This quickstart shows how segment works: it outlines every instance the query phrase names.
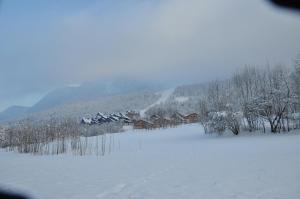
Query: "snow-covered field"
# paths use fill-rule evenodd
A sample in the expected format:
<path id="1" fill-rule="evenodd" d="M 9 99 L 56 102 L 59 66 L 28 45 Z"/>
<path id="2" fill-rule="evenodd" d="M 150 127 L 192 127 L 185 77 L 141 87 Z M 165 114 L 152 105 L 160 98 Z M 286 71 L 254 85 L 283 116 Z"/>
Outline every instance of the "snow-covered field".
<path id="1" fill-rule="evenodd" d="M 55 156 L 37 156 L 4 152 L 0 152 L 0 188 L 24 191 L 37 199 L 59 198 L 86 199 L 92 198 L 99 199 L 167 199 L 188 199 L 192 198 L 217 199 L 235 198 L 242 199 L 286 199 L 300 199 L 300 134 L 241 136 L 204 136 L 200 125 L 186 125 L 177 128 L 161 130 L 145 131 L 133 131 L 114 135 L 119 145 L 111 154 L 104 156 L 89 155 L 85 156 L 61 155 Z"/>

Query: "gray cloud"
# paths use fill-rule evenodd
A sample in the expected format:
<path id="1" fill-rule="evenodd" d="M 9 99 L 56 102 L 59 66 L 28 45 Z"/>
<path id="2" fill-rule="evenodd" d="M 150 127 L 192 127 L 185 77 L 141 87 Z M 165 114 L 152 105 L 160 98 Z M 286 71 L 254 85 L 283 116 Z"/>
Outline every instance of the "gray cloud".
<path id="1" fill-rule="evenodd" d="M 0 40 L 4 45 L 0 46 L 0 92 L 1 100 L 11 98 L 19 97 L 33 93 L 40 93 L 46 90 L 68 84 L 78 83 L 103 77 L 130 76 L 137 76 L 150 78 L 155 77 L 173 79 L 198 79 L 204 81 L 218 77 L 226 77 L 237 68 L 247 64 L 284 63 L 288 64 L 300 52 L 300 15 L 278 10 L 260 0 L 247 1 L 233 0 L 228 1 L 192 0 L 183 1 L 179 0 L 144 1 L 124 1 L 110 4 L 104 3 L 96 3 L 77 12 L 66 15 L 61 15 L 37 25 L 22 26 L 11 32 L 0 31 L 4 35 Z"/>

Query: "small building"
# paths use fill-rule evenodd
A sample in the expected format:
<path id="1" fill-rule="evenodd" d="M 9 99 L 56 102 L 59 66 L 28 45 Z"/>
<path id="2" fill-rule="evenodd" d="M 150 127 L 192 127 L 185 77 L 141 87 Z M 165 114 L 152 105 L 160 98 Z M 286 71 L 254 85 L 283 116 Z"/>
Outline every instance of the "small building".
<path id="1" fill-rule="evenodd" d="M 134 111 L 127 111 L 125 115 L 132 120 L 136 120 L 140 118 L 140 114 L 138 112 Z"/>
<path id="2" fill-rule="evenodd" d="M 178 125 L 184 123 L 185 121 L 184 115 L 183 115 L 178 112 L 174 112 L 176 113 L 172 114 L 170 118 L 172 125 Z"/>
<path id="3" fill-rule="evenodd" d="M 92 123 L 92 119 L 91 118 L 87 118 L 83 117 L 81 120 L 81 124 L 87 124 L 91 125 Z"/>
<path id="4" fill-rule="evenodd" d="M 153 114 L 155 115 L 151 115 L 149 119 L 151 120 L 149 121 L 154 121 L 161 118 L 159 115 Z"/>
<path id="5" fill-rule="evenodd" d="M 190 114 L 189 114 L 185 116 L 184 117 L 186 123 L 195 123 L 199 121 L 199 115 L 196 113 L 192 113 Z"/>
<path id="6" fill-rule="evenodd" d="M 149 129 L 153 128 L 153 124 L 144 120 L 140 120 L 142 119 L 133 121 L 133 125 L 134 129 Z"/>
<path id="7" fill-rule="evenodd" d="M 161 117 L 153 121 L 153 127 L 156 128 L 167 128 L 165 127 L 171 126 L 171 120 L 164 118 Z"/>

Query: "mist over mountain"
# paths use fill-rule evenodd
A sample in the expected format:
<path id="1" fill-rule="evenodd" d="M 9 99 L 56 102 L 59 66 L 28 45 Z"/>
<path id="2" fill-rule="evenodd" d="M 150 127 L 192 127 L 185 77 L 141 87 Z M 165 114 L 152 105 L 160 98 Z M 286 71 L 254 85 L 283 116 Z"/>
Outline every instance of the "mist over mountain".
<path id="1" fill-rule="evenodd" d="M 30 107 L 16 106 L 12 106 L 6 109 L 2 112 L 0 114 L 0 122 L 3 122 L 8 121 L 12 119 L 15 119 L 21 116 L 26 113 L 26 112 L 29 108 Z"/>
<path id="2" fill-rule="evenodd" d="M 117 78 L 119 79 L 110 80 L 104 79 L 91 82 L 86 82 L 78 86 L 69 86 L 62 88 L 57 89 L 50 92 L 37 103 L 31 107 L 24 107 L 16 106 L 10 107 L 4 111 L 0 113 L 0 121 L 5 121 L 17 118 L 17 117 L 35 113 L 42 112 L 59 107 L 66 106 L 76 103 L 77 104 L 93 101 L 93 103 L 98 100 L 104 97 L 106 98 L 118 95 L 127 95 L 131 93 L 146 92 L 153 92 L 158 91 L 165 88 L 165 87 L 158 83 L 149 82 L 140 80 L 136 80 L 124 78 Z"/>
<path id="3" fill-rule="evenodd" d="M 61 105 L 68 103 L 70 103 L 87 100 L 91 100 L 96 99 L 100 97 L 105 97 L 109 96 L 126 94 L 131 92 L 146 91 L 153 91 L 158 90 L 162 88 L 154 83 L 150 83 L 141 81 L 125 79 L 119 79 L 115 80 L 99 80 L 94 82 L 90 82 L 84 83 L 77 87 L 67 87 L 55 90 L 49 93 L 41 100 L 39 102 L 29 109 L 29 112 L 34 112 L 41 111 Z"/>

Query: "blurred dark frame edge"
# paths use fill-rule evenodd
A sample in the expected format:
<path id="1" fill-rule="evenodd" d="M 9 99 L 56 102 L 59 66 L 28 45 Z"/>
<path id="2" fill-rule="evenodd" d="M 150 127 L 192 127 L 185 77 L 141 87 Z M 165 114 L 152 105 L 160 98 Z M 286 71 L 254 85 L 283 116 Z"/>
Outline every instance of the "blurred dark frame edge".
<path id="1" fill-rule="evenodd" d="M 0 199 L 28 199 L 30 198 L 25 195 L 23 193 L 22 195 L 18 193 L 13 193 L 9 191 L 5 191 L 0 189 Z"/>
<path id="2" fill-rule="evenodd" d="M 282 8 L 292 9 L 298 11 L 300 11 L 300 0 L 268 0 L 271 2 L 275 5 Z"/>

